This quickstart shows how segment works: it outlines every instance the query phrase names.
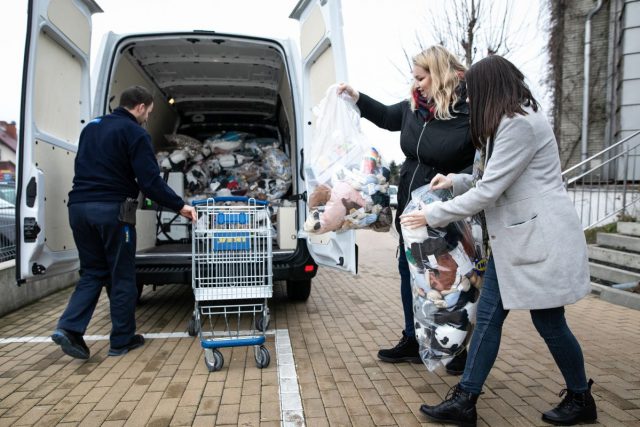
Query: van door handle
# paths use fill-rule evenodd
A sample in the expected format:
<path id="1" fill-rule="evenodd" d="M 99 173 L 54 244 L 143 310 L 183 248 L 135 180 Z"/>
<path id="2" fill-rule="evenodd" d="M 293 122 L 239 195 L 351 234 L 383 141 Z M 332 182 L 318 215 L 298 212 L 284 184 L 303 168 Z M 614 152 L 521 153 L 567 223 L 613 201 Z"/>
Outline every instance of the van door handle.
<path id="1" fill-rule="evenodd" d="M 300 151 L 301 163 L 300 167 L 300 171 L 299 173 L 302 180 L 305 180 L 304 173 L 304 149 L 301 149 Z"/>

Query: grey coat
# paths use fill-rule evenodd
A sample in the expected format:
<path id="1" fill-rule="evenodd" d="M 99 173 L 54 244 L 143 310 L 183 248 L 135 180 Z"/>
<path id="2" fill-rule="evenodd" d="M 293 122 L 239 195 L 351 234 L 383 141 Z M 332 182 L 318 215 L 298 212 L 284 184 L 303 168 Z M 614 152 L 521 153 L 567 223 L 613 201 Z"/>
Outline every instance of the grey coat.
<path id="1" fill-rule="evenodd" d="M 494 141 L 486 148 L 490 154 L 482 177 L 473 187 L 471 175 L 458 174 L 453 177 L 455 198 L 446 202 L 436 202 L 426 206 L 425 213 L 429 225 L 439 227 L 484 211 L 504 309 L 544 309 L 575 303 L 590 291 L 590 280 L 586 242 L 580 222 L 573 204 L 567 194 L 562 181 L 558 149 L 553 132 L 544 114 L 525 107 L 526 116 L 504 117 L 500 124 Z"/>

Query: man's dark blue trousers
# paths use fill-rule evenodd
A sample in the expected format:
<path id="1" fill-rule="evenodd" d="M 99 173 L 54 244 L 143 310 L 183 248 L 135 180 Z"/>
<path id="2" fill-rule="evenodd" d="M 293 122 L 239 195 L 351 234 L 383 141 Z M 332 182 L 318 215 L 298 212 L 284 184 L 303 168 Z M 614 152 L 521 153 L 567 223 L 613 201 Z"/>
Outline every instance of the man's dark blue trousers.
<path id="1" fill-rule="evenodd" d="M 85 202 L 72 204 L 68 207 L 69 219 L 80 260 L 80 279 L 58 324 L 58 328 L 81 334 L 85 333 L 99 298 L 103 286 L 110 284 L 110 309 L 112 324 L 110 343 L 112 348 L 124 347 L 129 343 L 136 331 L 135 310 L 138 295 L 135 277 L 136 232 L 134 225 L 124 224 L 118 220 L 120 202 Z"/>

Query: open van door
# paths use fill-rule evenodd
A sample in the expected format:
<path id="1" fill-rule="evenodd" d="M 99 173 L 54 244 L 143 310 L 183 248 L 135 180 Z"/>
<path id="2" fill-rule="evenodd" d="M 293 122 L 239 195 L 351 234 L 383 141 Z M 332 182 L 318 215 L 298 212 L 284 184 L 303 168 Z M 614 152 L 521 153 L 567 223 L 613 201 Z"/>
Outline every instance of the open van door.
<path id="1" fill-rule="evenodd" d="M 342 29 L 341 0 L 300 0 L 289 17 L 300 21 L 300 44 L 302 67 L 302 76 L 303 130 L 304 146 L 308 148 L 312 141 L 315 118 L 311 109 L 317 105 L 324 96 L 328 87 L 336 82 L 347 81 L 346 58 Z M 332 232 L 319 235 L 308 234 L 307 243 L 310 252 L 317 264 L 357 273 L 357 251 L 355 230 L 336 233 Z M 314 159 L 305 159 L 307 163 Z"/>
<path id="2" fill-rule="evenodd" d="M 81 130 L 91 119 L 90 94 L 90 67 L 91 15 L 102 11 L 94 0 L 29 0 L 28 5 L 27 35 L 24 60 L 19 145 L 17 161 L 16 246 L 16 276 L 18 283 L 72 271 L 78 268 L 77 252 L 69 224 L 66 202 L 72 185 L 75 155 Z"/>

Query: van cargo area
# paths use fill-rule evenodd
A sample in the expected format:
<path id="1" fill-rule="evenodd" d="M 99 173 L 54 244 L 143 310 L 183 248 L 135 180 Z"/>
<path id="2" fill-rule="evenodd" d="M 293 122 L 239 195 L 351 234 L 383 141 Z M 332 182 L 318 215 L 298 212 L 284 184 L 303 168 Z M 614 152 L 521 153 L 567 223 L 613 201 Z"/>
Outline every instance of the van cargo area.
<path id="1" fill-rule="evenodd" d="M 117 107 L 120 93 L 131 85 L 143 85 L 154 93 L 154 108 L 146 127 L 152 138 L 165 179 L 174 190 L 187 201 L 211 197 L 217 194 L 246 196 L 269 199 L 274 227 L 273 254 L 274 280 L 310 281 L 317 269 L 303 240 L 298 240 L 297 233 L 301 225 L 299 210 L 304 208 L 299 196 L 304 190 L 299 187 L 295 119 L 292 80 L 282 46 L 272 40 L 205 33 L 188 33 L 136 36 L 123 39 L 116 50 L 110 66 L 108 86 L 103 90 L 97 114 L 107 113 Z M 137 267 L 139 284 L 191 283 L 191 231 L 186 220 L 145 200 L 137 212 Z"/>

